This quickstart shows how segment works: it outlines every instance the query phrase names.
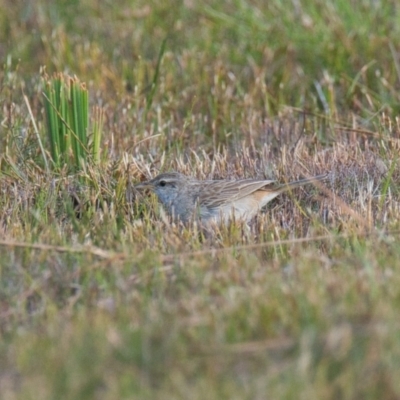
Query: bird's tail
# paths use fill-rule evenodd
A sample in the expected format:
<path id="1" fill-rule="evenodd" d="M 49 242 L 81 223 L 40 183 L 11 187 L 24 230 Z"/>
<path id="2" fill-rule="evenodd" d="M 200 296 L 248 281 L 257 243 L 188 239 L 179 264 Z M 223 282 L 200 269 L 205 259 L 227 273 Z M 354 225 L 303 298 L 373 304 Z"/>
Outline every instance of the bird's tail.
<path id="1" fill-rule="evenodd" d="M 317 182 L 322 181 L 328 178 L 329 174 L 323 174 L 325 175 L 320 175 L 308 178 L 306 178 L 296 181 L 285 184 L 280 185 L 279 189 L 283 192 L 284 191 L 291 190 L 300 186 Z"/>

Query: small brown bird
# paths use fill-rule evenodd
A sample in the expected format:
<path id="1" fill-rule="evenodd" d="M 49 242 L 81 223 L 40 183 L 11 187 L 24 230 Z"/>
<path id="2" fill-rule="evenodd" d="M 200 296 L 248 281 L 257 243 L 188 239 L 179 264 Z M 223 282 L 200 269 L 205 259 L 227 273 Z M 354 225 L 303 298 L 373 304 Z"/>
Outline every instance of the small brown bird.
<path id="1" fill-rule="evenodd" d="M 134 186 L 138 190 L 150 190 L 154 192 L 168 213 L 174 218 L 186 222 L 196 219 L 200 219 L 202 223 L 217 222 L 215 223 L 227 222 L 233 217 L 247 221 L 251 220 L 261 208 L 281 193 L 300 186 L 325 179 L 329 175 L 322 175 L 304 179 L 286 184 L 280 184 L 273 180 L 244 179 L 234 180 L 210 180 L 200 181 L 176 172 L 161 173 L 153 179 Z"/>

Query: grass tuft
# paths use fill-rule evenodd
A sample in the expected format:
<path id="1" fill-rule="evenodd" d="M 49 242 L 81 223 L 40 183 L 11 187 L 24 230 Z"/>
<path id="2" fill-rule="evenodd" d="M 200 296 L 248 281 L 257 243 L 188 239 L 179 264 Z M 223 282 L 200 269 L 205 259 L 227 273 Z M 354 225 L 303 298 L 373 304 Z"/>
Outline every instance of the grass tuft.
<path id="1" fill-rule="evenodd" d="M 92 143 L 89 142 L 89 101 L 88 92 L 85 85 L 76 78 L 66 77 L 60 73 L 51 78 L 45 77 L 44 82 L 45 88 L 44 93 L 45 101 L 44 101 L 47 126 L 48 139 L 50 146 L 50 151 L 53 162 L 57 169 L 62 168 L 65 164 L 71 169 L 78 171 L 82 170 L 88 161 L 92 160 L 97 163 L 100 161 L 100 144 L 102 132 L 103 120 L 103 115 L 100 109 L 95 109 L 92 137 Z"/>

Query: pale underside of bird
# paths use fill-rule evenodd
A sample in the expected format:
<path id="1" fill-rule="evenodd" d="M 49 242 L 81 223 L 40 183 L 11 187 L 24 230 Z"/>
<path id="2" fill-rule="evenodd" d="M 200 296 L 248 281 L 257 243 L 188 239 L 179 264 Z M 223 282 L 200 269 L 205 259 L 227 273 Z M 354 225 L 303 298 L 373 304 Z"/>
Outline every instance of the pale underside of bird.
<path id="1" fill-rule="evenodd" d="M 197 220 L 207 224 L 211 222 L 219 223 L 228 222 L 233 219 L 249 221 L 265 206 L 282 192 L 291 190 L 297 187 L 323 180 L 328 175 L 322 175 L 287 183 L 280 184 L 273 180 L 251 179 L 227 180 L 210 180 L 200 181 L 176 172 L 170 172 L 161 174 L 151 180 L 139 184 L 134 187 L 139 191 L 148 190 L 154 192 L 169 215 L 176 219 L 186 222 Z"/>

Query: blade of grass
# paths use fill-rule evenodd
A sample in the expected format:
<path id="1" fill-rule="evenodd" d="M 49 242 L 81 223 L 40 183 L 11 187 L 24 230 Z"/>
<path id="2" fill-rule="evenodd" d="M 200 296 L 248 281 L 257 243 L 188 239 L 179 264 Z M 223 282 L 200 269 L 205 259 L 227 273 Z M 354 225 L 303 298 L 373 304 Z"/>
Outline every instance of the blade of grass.
<path id="1" fill-rule="evenodd" d="M 397 165 L 398 161 L 398 157 L 396 156 L 392 161 L 389 170 L 386 175 L 386 176 L 383 181 L 381 193 L 380 204 L 379 203 L 380 209 L 382 209 L 384 204 L 389 187 L 392 181 L 392 177 Z"/>
<path id="2" fill-rule="evenodd" d="M 103 110 L 98 107 L 96 107 L 94 111 L 93 131 L 92 154 L 93 160 L 95 163 L 99 163 L 100 159 L 100 144 L 102 133 L 103 125 L 103 121 L 104 115 Z"/>
<path id="3" fill-rule="evenodd" d="M 28 98 L 24 93 L 23 96 L 25 102 L 28 109 L 29 114 L 31 118 L 35 133 L 37 138 L 44 162 L 47 174 L 48 173 L 50 172 L 48 163 L 45 150 L 44 149 L 40 136 L 39 131 L 37 127 L 36 122 L 33 115 Z"/>
<path id="4" fill-rule="evenodd" d="M 167 37 L 162 42 L 158 56 L 156 67 L 151 86 L 151 90 L 146 99 L 146 113 L 150 109 L 152 104 L 155 92 L 157 87 L 160 69 L 162 59 L 165 52 L 166 47 Z"/>
<path id="5" fill-rule="evenodd" d="M 59 93 L 57 89 L 57 81 L 55 80 L 51 82 L 46 82 L 45 90 L 44 94 L 45 100 L 44 104 L 45 108 L 45 112 L 47 121 L 47 127 L 48 137 L 50 144 L 50 149 L 53 161 L 57 166 L 59 163 L 60 152 L 59 133 L 60 128 L 58 123 L 59 119 L 57 116 Z"/>
<path id="6" fill-rule="evenodd" d="M 76 78 L 69 80 L 70 90 L 70 118 L 72 131 L 71 134 L 72 147 L 74 152 L 75 162 L 77 170 L 79 170 L 82 162 L 86 163 L 88 151 L 87 148 L 88 139 L 87 141 L 88 117 L 88 93 L 84 85 L 79 82 Z"/>

